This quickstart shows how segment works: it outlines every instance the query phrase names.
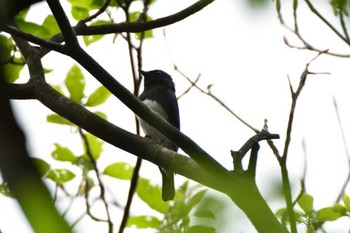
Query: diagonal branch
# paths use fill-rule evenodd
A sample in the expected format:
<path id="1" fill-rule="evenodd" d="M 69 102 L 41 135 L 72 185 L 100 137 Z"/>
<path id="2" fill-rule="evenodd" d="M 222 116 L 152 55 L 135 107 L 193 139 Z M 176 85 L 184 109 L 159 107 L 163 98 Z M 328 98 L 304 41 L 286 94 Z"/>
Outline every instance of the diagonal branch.
<path id="1" fill-rule="evenodd" d="M 47 2 L 57 22 L 65 41 L 65 46 L 71 49 L 75 49 L 80 47 L 76 36 L 69 22 L 69 20 L 64 11 L 59 1 L 55 0 L 47 0 Z"/>
<path id="2" fill-rule="evenodd" d="M 87 26 L 84 24 L 79 24 L 70 29 L 70 24 L 63 24 L 62 22 L 69 22 L 67 18 L 64 15 L 64 11 L 60 9 L 59 1 L 53 0 L 47 0 L 54 14 L 63 34 L 57 34 L 49 41 L 40 38 L 23 32 L 22 31 L 6 25 L 0 25 L 2 30 L 12 35 L 15 35 L 36 44 L 65 54 L 64 50 L 61 45 L 52 42 L 52 41 L 63 42 L 63 37 L 65 37 L 65 41 L 69 44 L 74 44 L 75 42 L 74 35 L 89 35 L 108 34 L 126 32 L 140 32 L 170 25 L 180 21 L 200 11 L 215 0 L 200 0 L 188 7 L 174 14 L 154 20 L 145 22 L 137 22 L 129 23 L 131 22 L 124 23 L 103 25 Z"/>
<path id="3" fill-rule="evenodd" d="M 198 145 L 190 138 L 182 133 L 158 114 L 156 114 L 151 110 L 113 77 L 91 57 L 87 54 L 84 50 L 80 49 L 69 55 L 80 64 L 114 95 L 123 103 L 137 115 L 146 121 L 150 125 L 176 144 L 185 152 L 198 163 L 206 169 L 214 169 L 218 173 L 222 174 L 228 171 Z"/>
<path id="4" fill-rule="evenodd" d="M 193 81 L 188 77 L 181 71 L 180 71 L 176 65 L 174 65 L 174 69 L 178 72 L 191 84 L 190 88 L 192 88 L 194 87 L 202 93 L 212 98 L 213 99 L 229 112 L 231 114 L 241 122 L 256 133 L 259 133 L 260 131 L 256 129 L 244 120 L 237 114 L 232 110 L 221 100 L 213 94 L 210 92 L 211 85 L 208 86 L 207 91 L 206 91 L 199 87 L 196 83 L 200 76 L 199 75 L 195 81 Z M 179 97 L 179 98 L 183 96 L 183 94 Z"/>

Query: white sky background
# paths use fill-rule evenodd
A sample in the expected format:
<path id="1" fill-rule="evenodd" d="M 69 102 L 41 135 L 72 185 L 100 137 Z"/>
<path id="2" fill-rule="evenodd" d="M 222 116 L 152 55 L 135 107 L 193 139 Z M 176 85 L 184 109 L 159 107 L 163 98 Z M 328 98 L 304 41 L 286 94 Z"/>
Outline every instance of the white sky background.
<path id="1" fill-rule="evenodd" d="M 214 84 L 212 92 L 251 125 L 257 128 L 262 128 L 264 119 L 268 119 L 270 132 L 280 134 L 281 139 L 275 142 L 282 154 L 285 133 L 291 100 L 287 75 L 296 89 L 301 74 L 306 64 L 317 54 L 304 51 L 290 49 L 282 42 L 285 34 L 291 43 L 296 42 L 293 36 L 279 24 L 272 2 L 265 10 L 253 10 L 245 6 L 243 1 L 217 0 L 200 12 L 176 24 L 165 27 L 167 40 L 164 40 L 162 29 L 154 30 L 155 39 L 145 41 L 143 58 L 144 70 L 161 69 L 171 74 L 176 84 L 178 94 L 182 93 L 189 85 L 182 77 L 173 70 L 172 61 L 186 74 L 194 80 L 200 72 L 201 78 L 198 84 L 205 89 L 208 84 Z M 333 96 L 336 98 L 341 115 L 345 134 L 349 137 L 350 123 L 350 113 L 348 109 L 350 96 L 347 68 L 349 60 L 325 56 L 321 56 L 310 67 L 310 71 L 332 73 L 328 75 L 310 76 L 297 105 L 289 161 L 289 173 L 294 185 L 293 189 L 295 194 L 299 192 L 298 180 L 301 176 L 304 164 L 304 157 L 301 142 L 303 138 L 306 143 L 308 168 L 306 182 L 307 192 L 314 196 L 316 209 L 333 204 L 348 173 L 347 160 L 333 106 Z M 194 90 L 179 100 L 181 115 L 181 130 L 199 144 L 228 169 L 232 169 L 230 150 L 238 150 L 253 132 L 229 114 L 220 106 L 211 99 Z M 29 147 L 33 156 L 50 160 L 50 154 L 53 149 L 53 143 L 58 142 L 82 154 L 79 137 L 68 128 L 45 123 L 46 115 L 51 112 L 36 101 L 16 101 L 16 109 L 25 130 L 28 134 Z M 121 38 L 113 45 L 109 36 L 103 42 L 89 47 L 87 51 L 122 83 L 131 88 L 131 77 L 125 44 Z M 323 49 L 331 48 L 343 53 L 350 52 L 314 15 L 301 10 L 300 17 L 301 30 L 311 42 Z M 258 163 L 257 180 L 263 194 L 274 194 L 273 185 L 280 178 L 278 165 L 271 151 L 265 143 L 261 143 Z M 0 228 L 4 233 L 31 232 L 24 219 L 19 221 L 21 215 L 13 206 L 14 202 L 0 195 Z M 111 121 L 121 127 L 133 131 L 133 113 L 112 96 L 103 109 Z M 52 52 L 43 61 L 45 67 L 56 69 L 53 73 L 47 75 L 47 80 L 51 83 L 62 84 L 70 65 L 61 68 L 61 64 L 74 64 L 70 59 Z M 188 1 L 170 1 L 162 0 L 152 7 L 150 13 L 153 18 L 157 18 L 174 13 L 192 4 Z M 135 157 L 107 145 L 105 145 L 105 154 L 99 162 L 101 172 L 108 163 L 124 160 L 134 164 Z M 160 175 L 155 166 L 145 162 L 141 174 L 160 183 Z M 242 222 L 250 223 L 240 216 L 240 224 L 235 223 L 224 232 L 253 232 L 252 228 L 245 226 Z M 102 232 L 104 226 L 97 224 L 87 226 L 81 225 L 78 232 Z M 30 16 L 40 22 L 46 15 L 39 6 Z M 87 82 L 87 90 L 92 90 L 97 86 L 91 77 Z M 237 218 L 237 208 L 228 209 L 228 217 Z M 337 221 L 333 230 L 339 230 L 339 224 L 348 229 L 349 223 Z M 284 203 L 272 203 L 273 211 L 277 210 Z M 291 11 L 284 11 L 287 21 L 291 21 Z M 124 190 L 117 186 L 119 192 L 126 193 L 127 182 Z M 176 175 L 177 184 L 181 184 L 182 178 Z M 140 207 L 136 211 L 134 206 L 132 213 L 139 211 Z M 134 205 L 143 205 L 139 201 Z M 305 9 L 302 3 L 300 8 Z M 324 7 L 321 3 L 318 7 Z"/>

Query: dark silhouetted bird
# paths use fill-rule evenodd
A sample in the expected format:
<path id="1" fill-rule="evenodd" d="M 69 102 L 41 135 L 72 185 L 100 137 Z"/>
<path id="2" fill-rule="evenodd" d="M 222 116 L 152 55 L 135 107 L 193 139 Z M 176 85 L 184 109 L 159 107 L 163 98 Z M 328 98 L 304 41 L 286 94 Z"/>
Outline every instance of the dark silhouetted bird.
<path id="1" fill-rule="evenodd" d="M 147 72 L 139 70 L 144 77 L 144 91 L 139 97 L 148 107 L 162 116 L 166 120 L 180 130 L 180 125 L 179 112 L 177 100 L 175 93 L 175 87 L 171 77 L 166 73 L 160 70 L 155 70 Z M 161 134 L 156 130 L 141 119 L 140 120 L 142 129 L 146 135 L 161 145 L 175 152 L 178 150 L 178 146 Z M 162 199 L 165 201 L 171 200 L 175 197 L 174 177 L 174 173 L 159 167 L 162 175 Z"/>

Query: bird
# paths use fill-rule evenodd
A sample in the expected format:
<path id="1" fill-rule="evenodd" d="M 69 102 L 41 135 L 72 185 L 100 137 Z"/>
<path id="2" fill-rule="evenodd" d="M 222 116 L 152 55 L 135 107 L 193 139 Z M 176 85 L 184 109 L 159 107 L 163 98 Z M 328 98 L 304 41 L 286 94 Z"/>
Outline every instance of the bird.
<path id="1" fill-rule="evenodd" d="M 170 75 L 161 70 L 144 71 L 140 69 L 140 72 L 144 78 L 144 90 L 138 98 L 151 109 L 156 112 L 171 124 L 178 129 L 180 129 L 179 107 L 175 93 L 175 86 Z M 144 120 L 140 119 L 140 123 L 145 135 L 168 149 L 177 152 L 178 146 L 164 136 L 148 124 Z M 173 200 L 175 195 L 174 177 L 174 173 L 163 168 L 159 167 L 162 177 L 162 199 L 165 201 Z"/>

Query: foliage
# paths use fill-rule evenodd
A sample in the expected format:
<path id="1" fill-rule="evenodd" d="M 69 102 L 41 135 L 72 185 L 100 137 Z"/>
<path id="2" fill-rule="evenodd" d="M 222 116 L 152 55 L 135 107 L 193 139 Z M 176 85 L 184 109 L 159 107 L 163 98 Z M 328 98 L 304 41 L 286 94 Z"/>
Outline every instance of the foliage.
<path id="1" fill-rule="evenodd" d="M 337 203 L 332 206 L 322 208 L 316 211 L 313 204 L 314 198 L 310 195 L 306 193 L 303 193 L 300 198 L 297 202 L 300 208 L 294 208 L 294 214 L 298 223 L 300 224 L 304 224 L 308 232 L 312 233 L 316 231 L 321 228 L 324 223 L 329 222 L 335 221 L 341 217 L 345 217 L 349 218 L 350 214 L 349 208 L 350 200 L 349 196 L 346 194 L 344 194 L 342 199 L 343 203 Z M 286 209 L 282 208 L 277 211 L 276 214 L 284 222 L 288 222 L 288 217 Z"/>

